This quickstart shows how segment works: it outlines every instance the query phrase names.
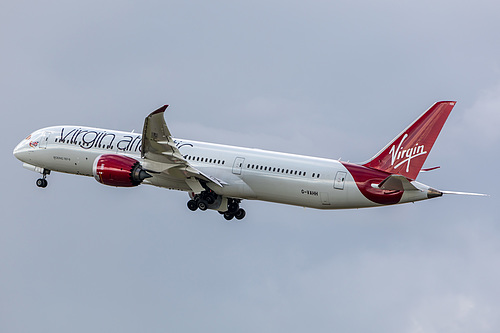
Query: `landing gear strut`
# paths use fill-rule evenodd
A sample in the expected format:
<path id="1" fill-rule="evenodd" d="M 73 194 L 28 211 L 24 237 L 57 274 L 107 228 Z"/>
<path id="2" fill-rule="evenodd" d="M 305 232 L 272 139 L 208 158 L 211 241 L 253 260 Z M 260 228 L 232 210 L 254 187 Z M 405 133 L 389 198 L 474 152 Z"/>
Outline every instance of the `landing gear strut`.
<path id="1" fill-rule="evenodd" d="M 40 178 L 36 181 L 36 185 L 41 188 L 43 188 L 47 187 L 48 183 L 47 179 L 46 181 L 46 176 L 50 174 L 50 170 L 44 169 L 43 168 L 42 178 Z"/>

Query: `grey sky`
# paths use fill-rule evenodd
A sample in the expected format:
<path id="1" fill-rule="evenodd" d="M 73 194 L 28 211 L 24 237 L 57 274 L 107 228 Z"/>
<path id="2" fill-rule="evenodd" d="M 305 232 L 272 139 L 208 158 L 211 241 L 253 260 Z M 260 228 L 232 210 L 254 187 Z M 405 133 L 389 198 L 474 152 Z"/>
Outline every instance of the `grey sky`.
<path id="1" fill-rule="evenodd" d="M 497 165 L 500 140 L 500 45 L 498 41 L 500 3 L 493 1 L 458 3 L 454 1 L 266 1 L 243 3 L 231 1 L 168 1 L 4 2 L 0 11 L 0 66 L 2 159 L 5 172 L 1 193 L 0 250 L 0 331 L 5 332 L 277 332 L 498 332 L 500 328 L 500 244 Z M 248 215 L 242 223 L 227 223 L 216 212 L 191 212 L 186 208 L 187 194 L 144 186 L 133 189 L 109 188 L 85 177 L 52 173 L 45 191 L 35 187 L 37 175 L 22 168 L 12 155 L 12 148 L 32 130 L 50 125 L 71 124 L 140 131 L 146 114 L 166 103 L 171 105 L 165 117 L 172 133 L 177 137 L 363 162 L 374 154 L 436 100 L 459 101 L 425 165 L 442 167 L 417 179 L 439 189 L 484 192 L 492 195 L 487 198 L 449 196 L 415 204 L 365 210 L 323 211 L 259 202 L 243 202 Z"/>

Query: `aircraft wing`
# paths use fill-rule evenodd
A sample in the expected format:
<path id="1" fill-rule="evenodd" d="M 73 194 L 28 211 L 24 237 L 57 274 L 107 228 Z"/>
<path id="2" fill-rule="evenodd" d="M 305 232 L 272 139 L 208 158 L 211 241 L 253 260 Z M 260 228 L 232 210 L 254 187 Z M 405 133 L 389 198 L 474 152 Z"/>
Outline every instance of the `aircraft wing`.
<path id="1" fill-rule="evenodd" d="M 188 185 L 194 192 L 198 193 L 204 190 L 199 181 L 200 180 L 216 184 L 218 186 L 222 187 L 224 183 L 216 178 L 206 174 L 191 166 L 183 157 L 177 147 L 166 124 L 164 117 L 164 113 L 169 105 L 164 105 L 147 116 L 144 123 L 142 138 L 141 157 L 148 162 L 147 165 L 148 171 L 155 173 L 162 173 L 178 179 L 184 179 Z"/>

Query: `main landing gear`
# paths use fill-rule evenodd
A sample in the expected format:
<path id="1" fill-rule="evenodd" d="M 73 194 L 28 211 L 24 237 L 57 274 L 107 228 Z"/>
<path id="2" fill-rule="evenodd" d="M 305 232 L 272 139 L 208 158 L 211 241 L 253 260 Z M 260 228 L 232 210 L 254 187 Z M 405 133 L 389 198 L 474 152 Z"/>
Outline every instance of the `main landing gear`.
<path id="1" fill-rule="evenodd" d="M 229 203 L 228 201 L 228 210 L 225 212 L 221 212 L 219 213 L 223 214 L 224 218 L 229 221 L 235 218 L 239 220 L 243 219 L 246 215 L 246 214 L 245 210 L 239 207 L 240 200 L 233 199 L 227 199 L 232 201 Z"/>
<path id="2" fill-rule="evenodd" d="M 38 187 L 43 188 L 47 187 L 48 183 L 47 179 L 46 181 L 46 176 L 50 174 L 50 170 L 44 169 L 43 168 L 42 178 L 37 179 L 36 184 Z"/>
<path id="3" fill-rule="evenodd" d="M 214 209 L 219 210 L 219 213 L 223 215 L 226 220 L 231 220 L 234 218 L 240 220 L 244 218 L 246 214 L 245 210 L 239 207 L 240 201 L 242 200 L 230 198 L 224 198 L 225 200 L 219 195 L 209 189 L 198 194 L 194 195 L 191 200 L 188 201 L 187 206 L 191 211 L 195 211 L 199 208 L 202 212 L 208 209 Z M 225 211 L 220 209 L 226 208 L 221 205 L 227 205 L 227 209 Z"/>

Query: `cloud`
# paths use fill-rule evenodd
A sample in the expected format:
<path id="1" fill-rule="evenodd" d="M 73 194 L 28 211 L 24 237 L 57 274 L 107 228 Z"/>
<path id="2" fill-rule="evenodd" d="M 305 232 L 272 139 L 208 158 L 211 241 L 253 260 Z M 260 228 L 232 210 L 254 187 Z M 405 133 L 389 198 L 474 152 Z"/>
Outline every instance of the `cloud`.
<path id="1" fill-rule="evenodd" d="M 500 139 L 500 83 L 492 88 L 482 91 L 479 97 L 471 107 L 466 110 L 463 119 L 464 133 L 468 133 L 467 137 L 470 137 L 471 133 L 474 137 L 474 141 L 480 141 L 481 145 L 490 147 L 497 144 Z"/>
<path id="2" fill-rule="evenodd" d="M 456 294 L 446 295 L 435 294 L 427 296 L 412 313 L 410 333 L 418 333 L 425 332 L 429 333 L 438 332 L 493 332 L 498 320 L 496 315 L 497 309 L 492 308 L 486 304 L 482 304 L 477 301 L 473 295 Z"/>

